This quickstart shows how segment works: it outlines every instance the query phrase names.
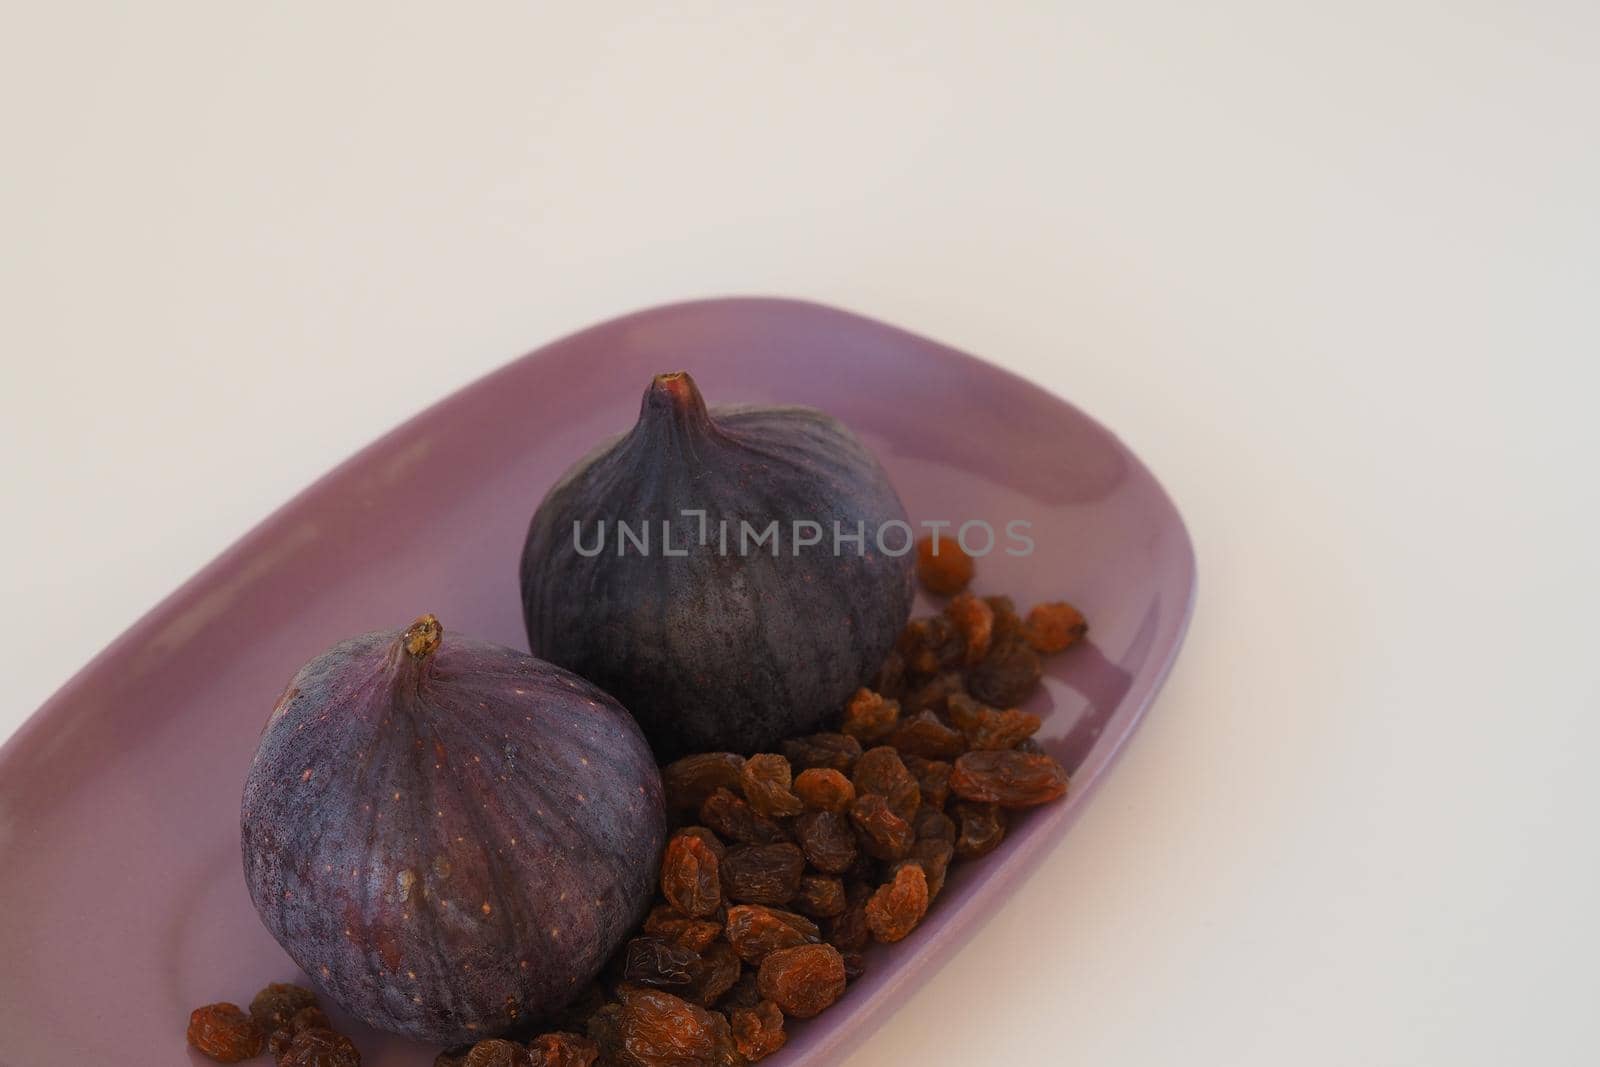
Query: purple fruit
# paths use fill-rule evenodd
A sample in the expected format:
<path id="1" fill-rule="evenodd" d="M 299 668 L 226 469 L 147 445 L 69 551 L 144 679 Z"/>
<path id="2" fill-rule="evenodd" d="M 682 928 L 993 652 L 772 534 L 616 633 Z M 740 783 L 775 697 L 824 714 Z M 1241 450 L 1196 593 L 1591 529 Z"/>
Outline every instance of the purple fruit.
<path id="1" fill-rule="evenodd" d="M 617 697 L 635 715 L 662 761 L 695 750 L 769 750 L 782 737 L 813 733 L 841 710 L 853 691 L 874 677 L 908 618 L 913 597 L 911 535 L 902 504 L 875 458 L 842 424 L 817 410 L 799 407 L 707 408 L 689 374 L 658 375 L 644 394 L 639 420 L 630 432 L 578 463 L 550 490 L 533 518 L 521 562 L 522 595 L 530 645 L 537 654 L 581 674 Z"/>
<path id="2" fill-rule="evenodd" d="M 523 1019 L 552 1013 L 584 988 L 643 915 L 651 897 L 665 831 L 661 783 L 649 749 L 629 714 L 608 695 L 568 672 L 508 648 L 444 634 L 437 620 L 425 615 L 405 630 L 370 634 L 343 642 L 312 661 L 297 674 L 271 714 L 244 788 L 241 824 L 245 876 L 260 918 L 289 954 L 335 1003 L 375 1027 L 449 1046 L 501 1033 Z"/>

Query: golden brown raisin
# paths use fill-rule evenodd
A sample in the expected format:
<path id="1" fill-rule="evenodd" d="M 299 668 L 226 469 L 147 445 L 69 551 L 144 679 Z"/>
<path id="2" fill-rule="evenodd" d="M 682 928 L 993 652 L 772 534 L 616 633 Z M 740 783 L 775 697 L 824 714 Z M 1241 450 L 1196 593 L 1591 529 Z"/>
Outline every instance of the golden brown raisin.
<path id="1" fill-rule="evenodd" d="M 912 818 L 921 802 L 920 788 L 894 748 L 881 746 L 866 751 L 856 765 L 853 781 L 858 797 L 873 794 L 884 797 L 892 811 L 903 819 Z"/>
<path id="2" fill-rule="evenodd" d="M 964 663 L 966 651 L 965 641 L 961 632 L 950 618 L 942 614 L 912 619 L 897 639 L 896 650 L 904 659 L 908 676 L 926 678 L 942 670 L 956 668 Z"/>
<path id="3" fill-rule="evenodd" d="M 881 942 L 896 942 L 908 935 L 925 915 L 929 901 L 929 890 L 925 873 L 919 864 L 909 863 L 898 867 L 891 882 L 879 888 L 867 903 L 865 911 L 867 925 L 875 939 Z"/>
<path id="4" fill-rule="evenodd" d="M 824 943 L 777 950 L 765 956 L 758 971 L 757 986 L 762 996 L 776 1003 L 786 1016 L 803 1019 L 814 1017 L 835 1002 L 844 991 L 846 980 L 843 961 L 838 950 L 832 945 Z"/>
<path id="5" fill-rule="evenodd" d="M 705 952 L 700 955 L 691 967 L 691 983 L 680 993 L 685 998 L 706 1007 L 711 1007 L 733 987 L 741 973 L 741 960 L 728 942 L 720 940 L 708 946 Z"/>
<path id="6" fill-rule="evenodd" d="M 794 826 L 796 838 L 813 868 L 827 874 L 841 874 L 850 869 L 858 857 L 857 842 L 847 815 L 826 811 L 802 813 L 795 821 Z"/>
<path id="7" fill-rule="evenodd" d="M 980 708 L 977 714 L 977 722 L 965 733 L 970 747 L 976 750 L 1000 750 L 1013 748 L 1034 734 L 1040 727 L 1042 720 L 1036 715 L 1015 709 L 998 710 L 987 708 Z"/>
<path id="8" fill-rule="evenodd" d="M 911 825 L 889 808 L 887 800 L 879 794 L 873 793 L 858 797 L 851 810 L 850 819 L 858 833 L 861 844 L 867 853 L 878 859 L 888 861 L 900 859 L 908 854 L 915 839 Z"/>
<path id="9" fill-rule="evenodd" d="M 658 988 L 674 989 L 688 986 L 692 979 L 692 969 L 698 958 L 698 954 L 657 937 L 647 936 L 630 939 L 624 950 L 623 978 L 628 981 Z"/>
<path id="10" fill-rule="evenodd" d="M 814 811 L 827 811 L 840 812 L 847 811 L 856 794 L 852 783 L 842 772 L 828 768 L 813 768 L 803 771 L 795 778 L 793 788 L 805 808 Z"/>
<path id="11" fill-rule="evenodd" d="M 227 1063 L 240 1062 L 260 1054 L 267 1038 L 261 1027 L 251 1016 L 232 1003 L 219 1002 L 196 1009 L 191 1013 L 187 1030 L 187 1039 L 190 1045 L 214 1060 Z"/>
<path id="12" fill-rule="evenodd" d="M 992 852 L 1004 838 L 1006 826 L 1003 815 L 997 805 L 966 802 L 958 800 L 951 805 L 950 814 L 957 827 L 957 834 L 954 844 L 956 855 L 963 859 L 975 859 Z"/>
<path id="13" fill-rule="evenodd" d="M 784 741 L 782 746 L 792 768 L 802 771 L 814 768 L 827 768 L 848 774 L 861 754 L 863 747 L 857 738 L 841 733 L 820 733 Z"/>
<path id="14" fill-rule="evenodd" d="M 656 905 L 647 916 L 642 928 L 645 934 L 664 939 L 676 945 L 699 953 L 721 934 L 721 924 L 713 919 L 692 919 L 669 905 Z"/>
<path id="15" fill-rule="evenodd" d="M 928 591 L 938 595 L 952 596 L 964 589 L 971 580 L 975 569 L 972 557 L 962 549 L 957 539 L 933 534 L 919 539 L 916 544 L 917 553 L 916 570 L 919 581 Z"/>
<path id="16" fill-rule="evenodd" d="M 962 636 L 964 648 L 963 661 L 968 667 L 983 661 L 991 646 L 994 618 L 993 608 L 985 601 L 981 600 L 969 593 L 962 593 L 954 598 L 946 608 L 945 613 Z"/>
<path id="17" fill-rule="evenodd" d="M 913 756 L 903 756 L 902 761 L 917 781 L 922 805 L 936 810 L 942 809 L 949 795 L 949 777 L 952 767 L 951 763 L 940 760 L 931 760 Z"/>
<path id="18" fill-rule="evenodd" d="M 294 1037 L 290 1045 L 278 1059 L 278 1067 L 360 1067 L 360 1054 L 350 1039 L 329 1029 L 309 1029 L 301 1032 Z"/>
<path id="19" fill-rule="evenodd" d="M 799 814 L 802 809 L 801 801 L 791 790 L 791 769 L 788 760 L 782 755 L 768 753 L 749 756 L 741 773 L 741 786 L 747 802 L 759 813 L 774 818 L 787 817 Z"/>
<path id="20" fill-rule="evenodd" d="M 271 983 L 259 991 L 251 1001 L 250 1014 L 252 1018 L 263 1031 L 269 1033 L 287 1025 L 297 1012 L 305 1008 L 317 1006 L 318 1002 L 315 992 L 302 986 L 286 983 Z"/>
<path id="21" fill-rule="evenodd" d="M 936 760 L 950 760 L 966 750 L 968 744 L 962 734 L 944 723 L 935 712 L 928 710 L 903 721 L 901 725 L 887 740 L 887 744 L 904 755 Z"/>
<path id="22" fill-rule="evenodd" d="M 966 682 L 964 676 L 958 672 L 948 671 L 935 676 L 918 687 L 906 696 L 902 711 L 908 715 L 928 711 L 945 714 L 950 702 L 966 695 Z"/>
<path id="23" fill-rule="evenodd" d="M 847 905 L 843 882 L 839 878 L 820 875 L 808 874 L 802 877 L 800 890 L 793 903 L 795 909 L 807 915 L 823 918 L 836 916 L 842 913 Z"/>
<path id="24" fill-rule="evenodd" d="M 599 1055 L 599 1048 L 595 1042 L 576 1033 L 557 1031 L 542 1034 L 534 1038 L 530 1044 L 534 1067 L 592 1067 Z"/>
<path id="25" fill-rule="evenodd" d="M 887 699 L 872 690 L 860 688 L 847 704 L 841 729 L 842 733 L 865 743 L 871 743 L 885 737 L 897 727 L 900 711 L 898 703 Z"/>
<path id="26" fill-rule="evenodd" d="M 273 1031 L 268 1037 L 267 1050 L 275 1059 L 282 1056 L 299 1032 L 310 1029 L 332 1029 L 332 1025 L 327 1016 L 319 1006 L 314 1004 L 298 1010 L 286 1024 Z"/>
<path id="27" fill-rule="evenodd" d="M 718 855 L 700 836 L 678 832 L 669 840 L 664 853 L 660 870 L 660 887 L 663 895 L 678 910 L 693 918 L 703 918 L 714 914 L 721 905 L 721 890 Z"/>
<path id="28" fill-rule="evenodd" d="M 951 818 L 942 811 L 928 807 L 922 807 L 913 821 L 913 828 L 918 840 L 938 840 L 953 844 L 957 836 L 957 829 Z"/>
<path id="29" fill-rule="evenodd" d="M 972 695 L 982 702 L 995 707 L 1007 707 L 1019 704 L 1028 698 L 1038 686 L 1043 672 L 1036 653 L 1024 640 L 1014 639 L 1003 643 L 997 643 L 985 660 L 970 671 L 967 681 L 967 686 Z"/>
<path id="30" fill-rule="evenodd" d="M 982 598 L 990 607 L 993 614 L 992 644 L 1000 644 L 1022 637 L 1023 621 L 1017 611 L 1011 598 L 1006 596 L 989 596 Z"/>
<path id="31" fill-rule="evenodd" d="M 702 803 L 719 788 L 738 789 L 744 758 L 730 752 L 714 752 L 686 756 L 669 764 L 662 769 L 662 779 L 669 809 L 679 813 L 691 813 L 697 811 Z"/>
<path id="32" fill-rule="evenodd" d="M 783 1015 L 775 1003 L 769 1000 L 762 1000 L 753 1008 L 735 1009 L 731 1014 L 730 1025 L 737 1050 L 747 1062 L 756 1062 L 781 1049 L 786 1041 Z"/>
<path id="33" fill-rule="evenodd" d="M 622 1062 L 643 1067 L 683 1067 L 687 1064 L 730 1064 L 735 1054 L 727 1021 L 723 1015 L 700 1007 L 664 991 L 636 989 L 626 992 L 615 1024 Z"/>
<path id="34" fill-rule="evenodd" d="M 1047 755 L 1013 751 L 982 751 L 969 753 L 956 760 L 950 779 L 951 791 L 966 800 L 996 804 L 1006 808 L 1030 807 L 1057 799 L 1067 793 L 1068 774 L 1058 761 Z"/>
<path id="35" fill-rule="evenodd" d="M 820 932 L 815 923 L 795 913 L 758 905 L 738 905 L 729 909 L 727 928 L 728 942 L 740 959 L 753 964 L 759 963 L 770 951 L 820 941 Z"/>
<path id="36" fill-rule="evenodd" d="M 470 1049 L 462 1062 L 462 1067 L 531 1067 L 531 1058 L 528 1049 L 511 1041 L 502 1039 L 487 1039 L 476 1043 Z"/>
<path id="37" fill-rule="evenodd" d="M 923 839 L 917 841 L 912 847 L 910 855 L 904 863 L 915 863 L 921 867 L 926 877 L 927 891 L 930 900 L 937 896 L 943 888 L 950 864 L 954 855 L 953 845 L 947 841 L 935 839 Z"/>
<path id="38" fill-rule="evenodd" d="M 793 844 L 785 843 L 759 846 L 744 846 L 730 850 L 721 865 L 722 886 L 729 901 L 773 905 L 783 905 L 790 901 L 798 891 L 805 866 L 805 856 L 801 849 Z"/>
<path id="39" fill-rule="evenodd" d="M 747 844 L 770 844 L 784 841 L 786 835 L 779 824 L 755 811 L 747 802 L 727 789 L 719 787 L 702 803 L 699 814 L 701 822 L 725 840 Z"/>
<path id="40" fill-rule="evenodd" d="M 1037 605 L 1031 609 L 1023 626 L 1023 634 L 1029 645 L 1039 653 L 1054 653 L 1064 650 L 1083 638 L 1087 634 L 1088 625 L 1083 615 L 1071 604 L 1064 602 L 1051 602 Z"/>

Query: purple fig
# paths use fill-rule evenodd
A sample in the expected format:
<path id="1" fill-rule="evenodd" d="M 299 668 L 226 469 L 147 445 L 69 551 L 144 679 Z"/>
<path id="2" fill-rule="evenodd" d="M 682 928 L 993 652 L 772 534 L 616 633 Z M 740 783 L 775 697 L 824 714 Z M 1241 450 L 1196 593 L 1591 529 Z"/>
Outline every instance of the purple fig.
<path id="1" fill-rule="evenodd" d="M 818 410 L 800 407 L 708 408 L 688 373 L 657 375 L 645 393 L 634 429 L 578 463 L 548 492 L 532 520 L 521 561 L 522 597 L 530 644 L 536 654 L 575 671 L 613 694 L 635 715 L 662 761 L 693 751 L 728 750 L 746 753 L 770 749 L 780 738 L 811 733 L 839 714 L 851 693 L 874 677 L 909 616 L 913 595 L 912 535 L 901 503 L 878 461 L 841 423 Z"/>
<path id="2" fill-rule="evenodd" d="M 506 1032 L 521 1020 L 551 1014 L 587 985 L 647 910 L 666 829 L 661 783 L 645 739 L 624 709 L 590 682 L 515 650 L 443 633 L 437 619 L 425 615 L 405 630 L 370 634 L 343 642 L 309 663 L 291 682 L 269 719 L 245 785 L 241 818 L 244 870 L 253 901 L 268 930 L 330 999 L 374 1027 L 447 1046 Z"/>

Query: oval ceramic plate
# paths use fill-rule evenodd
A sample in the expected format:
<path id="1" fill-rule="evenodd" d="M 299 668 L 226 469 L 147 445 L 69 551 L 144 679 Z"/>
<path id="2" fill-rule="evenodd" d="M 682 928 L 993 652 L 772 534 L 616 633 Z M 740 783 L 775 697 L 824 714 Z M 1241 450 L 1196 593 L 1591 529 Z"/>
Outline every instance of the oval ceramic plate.
<path id="1" fill-rule="evenodd" d="M 834 309 L 784 300 L 738 299 L 672 305 L 620 318 L 549 345 L 448 398 L 357 454 L 257 527 L 100 654 L 17 732 L 0 754 L 0 1064 L 19 1067 L 101 1062 L 133 1065 L 207 1062 L 184 1046 L 189 1009 L 220 998 L 246 1002 L 263 983 L 300 977 L 255 917 L 243 882 L 238 842 L 239 792 L 260 731 L 280 687 L 305 660 L 347 635 L 396 627 L 429 610 L 456 631 L 526 648 L 517 599 L 518 556 L 531 511 L 554 478 L 598 440 L 629 426 L 652 373 L 688 368 L 711 401 L 813 404 L 838 416 L 878 452 L 914 519 L 1030 521 L 1031 556 L 991 555 L 979 563 L 978 591 L 1076 602 L 1091 620 L 1091 641 L 1049 660 L 1046 685 L 1030 707 L 1046 716 L 1041 740 L 1074 774 L 1068 800 L 1028 814 L 986 861 L 956 868 L 926 921 L 902 944 L 869 952 L 866 974 L 831 1011 L 794 1029 L 772 1065 L 831 1064 L 889 1013 L 1008 897 L 1014 885 L 1058 842 L 1149 706 L 1179 649 L 1195 593 L 1193 551 L 1178 513 L 1151 474 L 1112 434 L 1066 403 L 986 363 L 903 331 Z M 426 1066 L 437 1051 L 372 1032 L 336 1015 L 373 1065 Z"/>

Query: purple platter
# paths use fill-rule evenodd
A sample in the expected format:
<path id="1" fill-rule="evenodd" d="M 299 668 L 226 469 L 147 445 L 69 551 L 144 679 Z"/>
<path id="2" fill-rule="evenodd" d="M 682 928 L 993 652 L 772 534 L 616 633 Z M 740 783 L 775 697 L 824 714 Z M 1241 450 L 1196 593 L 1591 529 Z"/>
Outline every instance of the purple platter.
<path id="1" fill-rule="evenodd" d="M 99 1062 L 133 1065 L 211 1062 L 185 1048 L 183 1031 L 190 1008 L 221 998 L 243 1003 L 267 980 L 299 980 L 297 971 L 256 919 L 243 882 L 238 840 L 239 793 L 263 723 L 284 682 L 309 658 L 346 635 L 400 626 L 429 610 L 455 631 L 526 648 L 517 599 L 517 561 L 530 513 L 554 477 L 599 440 L 632 424 L 642 389 L 657 371 L 690 369 L 710 401 L 812 404 L 841 418 L 877 451 L 914 519 L 1029 520 L 1036 550 L 1025 558 L 996 553 L 979 562 L 977 591 L 1076 602 L 1092 621 L 1091 641 L 1049 660 L 1045 689 L 1029 707 L 1046 715 L 1041 740 L 1074 774 L 1069 799 L 1024 817 L 995 855 L 956 870 L 923 925 L 905 942 L 868 953 L 868 972 L 829 1013 L 794 1028 L 774 1067 L 833 1064 L 883 1020 L 999 906 L 1063 835 L 1152 702 L 1180 647 L 1194 598 L 1196 566 L 1183 522 L 1155 478 L 1112 434 L 1066 402 L 975 358 L 870 319 L 812 304 L 778 299 L 724 299 L 671 305 L 619 318 L 548 345 L 451 396 L 370 445 L 281 508 L 117 639 L 28 720 L 0 752 L 0 1064 L 27 1067 Z M 431 1064 L 435 1050 L 375 1033 L 333 1013 L 374 1066 Z"/>

